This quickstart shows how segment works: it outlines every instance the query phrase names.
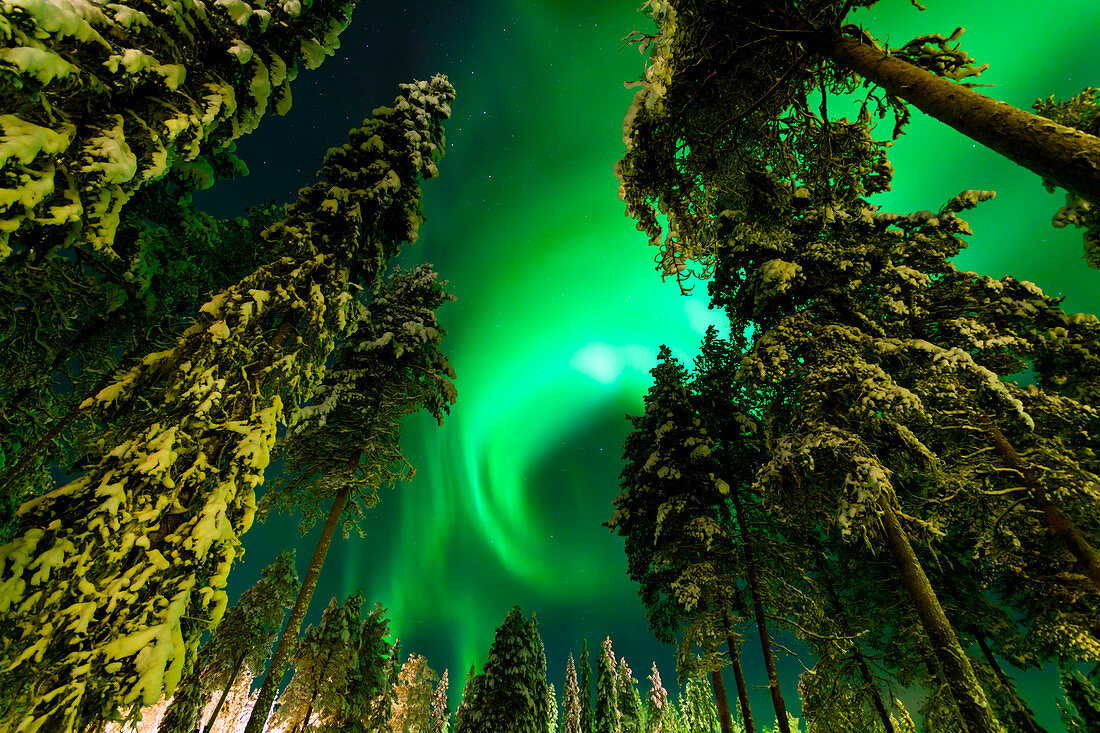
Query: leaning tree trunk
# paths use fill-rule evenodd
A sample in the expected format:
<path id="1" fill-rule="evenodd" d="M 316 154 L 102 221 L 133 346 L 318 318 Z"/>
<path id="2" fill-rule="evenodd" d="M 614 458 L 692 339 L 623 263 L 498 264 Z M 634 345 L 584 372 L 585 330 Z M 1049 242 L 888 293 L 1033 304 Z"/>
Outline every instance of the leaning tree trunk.
<path id="1" fill-rule="evenodd" d="M 987 698 L 930 584 L 898 520 L 893 507 L 885 495 L 880 494 L 878 501 L 886 543 L 893 558 L 902 582 L 913 604 L 938 661 L 968 733 L 1005 733 L 993 714 Z"/>
<path id="2" fill-rule="evenodd" d="M 1100 139 L 1080 131 L 987 97 L 956 82 L 949 81 L 865 42 L 860 38 L 833 31 L 824 30 L 814 34 L 818 49 L 827 57 L 947 125 L 1031 171 L 1089 200 L 1100 203 Z"/>
<path id="3" fill-rule="evenodd" d="M 351 488 L 347 486 L 336 495 L 306 574 L 300 587 L 296 601 L 277 646 L 269 669 L 243 733 L 263 733 L 269 713 L 291 655 L 291 648 L 303 621 L 315 588 L 336 528 L 345 507 Z M 358 463 L 360 455 L 358 451 L 348 463 L 353 466 Z"/>
<path id="4" fill-rule="evenodd" d="M 780 733 L 791 733 L 786 708 L 781 692 L 772 652 L 771 644 L 762 602 L 761 591 L 739 493 L 735 490 L 730 492 L 733 499 L 736 517 L 742 542 L 753 605 L 755 619 L 757 623 L 769 686 L 770 693 L 777 719 L 777 728 Z"/>
<path id="5" fill-rule="evenodd" d="M 204 730 L 204 733 L 211 733 L 211 732 L 226 698 L 236 679 L 243 665 L 246 654 L 242 652 L 239 656 L 232 669 L 229 678 L 222 691 L 218 701 Z"/>
<path id="6" fill-rule="evenodd" d="M 926 646 L 923 639 L 918 639 L 917 644 L 931 683 L 934 687 L 933 697 L 939 697 L 942 690 L 947 686 L 944 680 L 944 676 L 938 660 Z M 957 705 L 949 692 L 946 696 L 946 701 L 961 733 L 966 733 L 966 727 Z"/>
<path id="7" fill-rule="evenodd" d="M 721 733 L 733 733 L 733 725 L 726 691 L 720 670 L 711 670 L 710 675 L 713 694 L 718 715 Z M 699 604 L 700 611 L 706 611 L 708 607 L 707 601 L 700 599 Z"/>
<path id="8" fill-rule="evenodd" d="M 1036 507 L 1042 511 L 1045 519 L 1069 551 L 1078 560 L 1082 571 L 1096 589 L 1100 591 L 1100 557 L 1077 526 L 1056 505 L 1051 502 L 1046 491 L 1039 483 L 1030 467 L 1027 466 L 990 417 L 984 414 L 978 414 L 978 421 L 988 433 L 992 442 L 1005 464 L 1019 473 Z"/>
<path id="9" fill-rule="evenodd" d="M 726 621 L 727 631 L 727 642 L 738 692 L 738 696 L 744 733 L 756 733 L 749 702 L 747 687 L 742 668 L 737 644 L 730 631 L 730 623 L 727 615 Z"/>
<path id="10" fill-rule="evenodd" d="M 710 672 L 711 680 L 714 691 L 714 696 L 719 719 L 721 733 L 733 733 L 733 725 L 726 692 L 723 679 L 720 670 L 715 669 Z"/>
<path id="11" fill-rule="evenodd" d="M 1048 733 L 1045 729 L 1036 722 L 1033 712 L 1024 701 L 1020 698 L 1015 686 L 1003 671 L 990 650 L 983 633 L 979 632 L 975 633 L 976 640 L 984 656 L 994 672 L 999 683 L 1005 690 L 1017 708 L 1016 714 L 1009 716 L 1016 720 L 1024 733 Z"/>

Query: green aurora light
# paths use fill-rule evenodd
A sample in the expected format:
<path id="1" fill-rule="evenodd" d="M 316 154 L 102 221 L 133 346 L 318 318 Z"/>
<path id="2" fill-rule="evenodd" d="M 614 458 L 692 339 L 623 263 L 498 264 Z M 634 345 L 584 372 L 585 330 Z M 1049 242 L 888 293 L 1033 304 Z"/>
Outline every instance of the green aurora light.
<path id="1" fill-rule="evenodd" d="M 441 312 L 460 399 L 442 429 L 419 417 L 406 422 L 404 446 L 418 473 L 411 483 L 383 491 L 381 505 L 363 522 L 367 537 L 335 542 L 309 618 L 314 621 L 330 597 L 358 590 L 385 605 L 404 653 L 424 653 L 436 670 L 450 669 L 453 707 L 471 661 L 483 662 L 495 628 L 514 603 L 538 615 L 547 650 L 550 678 L 560 688 L 567 653 L 610 634 L 641 679 L 655 658 L 668 686 L 674 677 L 675 651 L 649 638 L 635 586 L 626 578 L 622 542 L 600 525 L 611 513 L 628 413 L 638 413 L 661 342 L 689 363 L 707 324 L 721 325 L 721 314 L 706 309 L 705 286 L 687 299 L 655 273 L 645 238 L 624 215 L 610 168 L 622 151 L 621 121 L 632 95 L 621 82 L 640 76 L 644 60 L 619 40 L 632 30 L 650 27 L 633 0 L 486 3 L 455 2 L 444 17 L 433 2 L 409 3 L 403 13 L 360 5 L 338 56 L 297 81 L 294 108 L 285 120 L 268 120 L 239 147 L 254 173 L 243 181 L 224 185 L 235 207 L 267 198 L 288 199 L 309 177 L 321 154 L 374 107 L 389 102 L 397 82 L 445 72 L 459 90 L 439 179 L 424 185 L 427 224 L 406 259 L 433 262 L 459 300 Z M 1066 310 L 1100 312 L 1100 273 L 1084 267 L 1080 232 L 1049 227 L 1061 197 L 1045 193 L 1034 176 L 914 110 L 914 122 L 892 150 L 895 189 L 876 202 L 895 212 L 935 208 L 963 188 L 996 189 L 998 197 L 966 215 L 975 232 L 958 265 L 997 277 L 1008 273 L 1066 297 Z M 1096 47 L 1100 4 L 932 2 L 923 14 L 903 0 L 884 0 L 852 18 L 896 46 L 919 34 L 967 27 L 962 47 L 990 69 L 977 81 L 996 84 L 984 93 L 1025 109 L 1038 97 L 1067 97 L 1100 81 L 1100 58 L 1082 50 Z M 273 518 L 246 536 L 247 558 L 232 580 L 234 598 L 295 534 L 293 518 Z M 780 671 L 793 709 L 799 664 L 781 654 Z M 1052 694 L 1031 699 L 1043 724 L 1059 729 Z M 763 679 L 754 638 L 745 647 L 746 676 L 758 686 Z M 1054 690 L 1050 671 L 1018 676 L 1028 690 Z M 764 689 L 752 698 L 759 717 L 772 720 Z M 303 569 L 318 530 L 296 544 Z M 297 123 L 314 131 L 284 132 Z"/>

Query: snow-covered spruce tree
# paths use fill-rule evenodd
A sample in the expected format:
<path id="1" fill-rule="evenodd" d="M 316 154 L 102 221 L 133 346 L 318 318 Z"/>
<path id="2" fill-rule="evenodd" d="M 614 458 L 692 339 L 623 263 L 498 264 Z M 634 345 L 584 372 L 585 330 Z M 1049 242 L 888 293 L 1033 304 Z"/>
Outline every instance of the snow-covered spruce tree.
<path id="1" fill-rule="evenodd" d="M 1037 100 L 1032 106 L 1040 116 L 1100 138 L 1100 89 L 1089 87 L 1067 100 L 1055 101 L 1052 96 L 1046 100 Z M 1094 195 L 1087 199 L 1072 192 L 1065 195 L 1066 204 L 1055 213 L 1051 222 L 1055 228 L 1063 228 L 1070 224 L 1083 229 L 1084 251 L 1086 261 L 1091 267 L 1100 268 L 1100 196 Z M 1053 193 L 1057 184 L 1049 179 L 1044 181 L 1044 185 L 1049 192 Z"/>
<path id="2" fill-rule="evenodd" d="M 548 733 L 557 733 L 559 725 L 559 711 L 555 688 L 551 682 L 547 689 L 547 697 L 546 702 L 548 723 L 547 728 Z"/>
<path id="3" fill-rule="evenodd" d="M 711 416 L 700 413 L 687 387 L 688 374 L 666 347 L 662 347 L 653 373 L 654 383 L 645 398 L 645 414 L 630 419 L 635 429 L 628 435 L 624 448 L 625 465 L 620 477 L 621 492 L 615 499 L 616 512 L 606 525 L 624 537 L 630 577 L 638 582 L 651 629 L 660 641 L 672 642 L 683 626 L 678 653 L 679 677 L 710 673 L 723 733 L 730 733 L 733 723 L 720 670 L 724 663 L 716 649 L 721 640 L 727 640 L 735 670 L 742 716 L 751 731 L 751 715 L 744 678 L 740 671 L 738 644 L 730 619 L 730 609 L 741 615 L 747 610 L 741 585 L 752 560 L 743 537 L 729 521 L 730 511 L 725 505 L 733 473 L 711 456 L 715 443 L 710 431 Z M 770 655 L 770 644 L 762 606 L 755 606 L 763 648 Z M 770 681 L 774 677 L 773 702 L 779 710 L 783 704 L 773 666 L 768 667 Z M 735 406 L 729 408 L 730 421 L 737 415 L 742 423 L 752 425 L 751 419 Z M 757 599 L 761 589 L 749 578 L 749 593 Z M 693 649 L 698 644 L 706 653 L 697 660 Z"/>
<path id="4" fill-rule="evenodd" d="M 609 636 L 601 644 L 601 652 L 597 662 L 597 692 L 594 721 L 595 725 L 595 733 L 621 733 L 621 716 L 618 703 L 618 687 L 616 683 L 616 661 Z"/>
<path id="5" fill-rule="evenodd" d="M 190 188 L 171 174 L 143 188 L 123 211 L 116 243 L 122 253 L 116 258 L 93 252 L 48 258 L 29 268 L 14 266 L 12 257 L 0 263 L 0 381 L 7 389 L 0 398 L 0 449 L 4 465 L 0 475 L 0 496 L 19 503 L 47 492 L 35 479 L 50 462 L 69 466 L 82 455 L 84 438 L 102 427 L 81 418 L 80 402 L 111 383 L 114 370 L 131 368 L 144 354 L 169 347 L 207 296 L 237 282 L 271 259 L 272 253 L 257 247 L 260 232 L 282 216 L 281 208 L 269 203 L 249 210 L 246 218 L 216 220 L 190 205 Z M 222 173 L 222 157 L 232 156 L 231 146 L 212 158 Z"/>
<path id="6" fill-rule="evenodd" d="M 358 633 L 359 642 L 356 663 L 345 676 L 345 686 L 340 695 L 336 712 L 320 726 L 321 733 L 374 733 L 389 721 L 392 698 L 390 674 L 390 658 L 393 648 L 384 639 L 389 633 L 388 621 L 384 616 L 385 611 L 380 603 L 376 603 L 362 624 Z"/>
<path id="7" fill-rule="evenodd" d="M 632 672 L 624 657 L 619 660 L 616 676 L 616 689 L 620 715 L 620 727 L 621 733 L 644 733 L 646 720 L 639 693 L 636 686 L 638 681 L 632 677 Z"/>
<path id="8" fill-rule="evenodd" d="M 324 612 L 318 627 L 308 627 L 299 642 L 293 658 L 294 672 L 290 682 L 279 697 L 278 711 L 272 716 L 273 725 L 288 729 L 308 730 L 311 720 L 322 721 L 338 713 L 351 676 L 358 663 L 359 635 L 363 627 L 360 612 L 362 597 L 357 592 L 338 604 L 334 597 Z"/>
<path id="9" fill-rule="evenodd" d="M 450 715 L 448 696 L 449 681 L 448 676 L 448 670 L 445 670 L 432 694 L 430 709 L 428 730 L 424 733 L 449 733 Z"/>
<path id="10" fill-rule="evenodd" d="M 243 593 L 238 603 L 227 610 L 210 640 L 201 646 L 192 670 L 184 677 L 163 719 L 158 733 L 190 733 L 199 722 L 199 715 L 210 693 L 214 691 L 217 702 L 204 728 L 204 733 L 210 733 L 227 696 L 243 672 L 251 679 L 260 673 L 283 623 L 285 612 L 292 604 L 299 587 L 293 549 L 282 553 L 263 570 L 257 583 Z M 198 694 L 181 695 L 182 690 L 198 689 Z M 199 706 L 192 706 L 195 696 L 202 701 Z"/>
<path id="11" fill-rule="evenodd" d="M 427 661 L 422 655 L 411 655 L 401 668 L 395 692 L 395 700 L 389 726 L 393 733 L 428 733 L 434 684 L 439 680 L 438 675 L 428 666 Z"/>
<path id="12" fill-rule="evenodd" d="M 712 733 L 719 729 L 718 713 L 707 677 L 688 677 L 679 696 L 679 708 L 681 719 L 681 728 L 684 733 Z"/>
<path id="13" fill-rule="evenodd" d="M 673 726 L 665 724 L 670 717 L 668 693 L 663 686 L 659 671 L 654 661 L 648 679 L 650 683 L 650 689 L 646 696 L 645 705 L 645 711 L 646 725 L 644 729 L 645 733 L 667 733 Z"/>
<path id="14" fill-rule="evenodd" d="M 272 509 L 302 512 L 301 530 L 304 534 L 321 515 L 323 503 L 331 499 L 324 528 L 259 697 L 262 704 L 269 705 L 280 683 L 290 651 L 290 643 L 302 623 L 338 523 L 344 521 L 345 533 L 376 502 L 380 486 L 412 476 L 412 470 L 400 451 L 400 419 L 423 408 L 441 424 L 455 398 L 454 372 L 440 347 L 445 331 L 436 320 L 436 308 L 453 298 L 428 264 L 406 271 L 396 268 L 368 306 L 360 310 L 358 329 L 337 349 L 325 378 L 313 394 L 312 402 L 293 415 L 288 433 L 277 453 L 286 457 L 284 474 L 293 477 L 275 484 L 264 496 L 261 515 Z M 259 707 L 249 733 L 262 730 L 264 707 Z"/>
<path id="15" fill-rule="evenodd" d="M 544 733 L 547 727 L 545 674 L 541 674 L 536 662 L 540 641 L 534 621 L 524 621 L 520 607 L 514 607 L 497 631 L 482 672 L 469 683 L 463 699 L 463 709 L 456 721 L 455 733 L 495 733 L 502 731 L 521 733 Z"/>
<path id="16" fill-rule="evenodd" d="M 594 710 L 591 700 L 591 668 L 586 639 L 583 638 L 580 662 L 579 698 L 582 733 L 595 733 Z"/>
<path id="17" fill-rule="evenodd" d="M 564 694 L 563 696 L 561 729 L 562 733 L 582 733 L 579 689 L 575 665 L 572 653 L 570 652 L 567 659 Z"/>
<path id="18" fill-rule="evenodd" d="M 706 275 L 714 263 L 713 216 L 722 210 L 713 199 L 717 189 L 747 196 L 758 165 L 782 178 L 798 167 L 810 179 L 842 189 L 858 167 L 874 163 L 846 155 L 860 146 L 861 127 L 827 117 L 828 96 L 854 92 L 862 82 L 873 85 L 858 116 L 869 121 L 872 106 L 880 117 L 891 107 L 896 115 L 895 138 L 909 117 L 907 103 L 1071 192 L 1092 200 L 1100 198 L 1100 138 L 975 93 L 965 80 L 985 70 L 954 43 L 963 28 L 946 38 L 933 32 L 887 51 L 858 26 L 844 23 L 846 14 L 857 4 L 840 0 L 733 2 L 725 0 L 650 0 L 643 4 L 658 26 L 654 33 L 631 33 L 650 59 L 623 124 L 626 152 L 616 167 L 622 200 L 661 253 L 655 258 L 662 273 L 685 281 L 689 259 Z M 658 209 L 669 217 L 669 230 L 665 239 L 656 215 Z M 820 117 L 810 107 L 810 99 L 823 94 Z M 751 207 L 747 200 L 729 208 Z"/>
<path id="19" fill-rule="evenodd" d="M 473 721 L 465 719 L 471 704 L 477 695 L 483 676 L 476 673 L 476 663 L 472 663 L 465 680 L 460 701 L 456 709 L 454 729 L 456 733 L 461 730 L 468 730 Z"/>
<path id="20" fill-rule="evenodd" d="M 0 659 L 0 688 L 10 690 L 21 716 L 0 721 L 0 731 L 42 729 L 67 733 L 80 721 L 102 717 L 118 708 L 151 703 L 174 690 L 203 630 L 217 624 L 226 605 L 225 580 L 255 511 L 254 488 L 261 482 L 285 406 L 293 408 L 318 384 L 335 337 L 348 334 L 358 321 L 349 311 L 356 287 L 375 289 L 385 263 L 405 241 L 415 240 L 421 218 L 419 178 L 437 175 L 435 161 L 443 150 L 442 126 L 455 91 L 443 76 L 403 86 L 394 108 L 382 108 L 340 148 L 329 150 L 321 171 L 326 181 L 302 190 L 284 220 L 266 230 L 265 237 L 287 253 L 210 300 L 173 348 L 153 354 L 90 400 L 105 417 L 140 397 L 154 405 L 149 416 L 113 445 L 103 445 L 102 458 L 75 481 L 23 506 L 17 538 L 0 548 Z"/>
<path id="21" fill-rule="evenodd" d="M 241 2 L 207 3 L 196 0 L 130 0 L 120 3 L 57 3 L 23 0 L 5 5 L 0 16 L 5 30 L 0 56 L 0 127 L 3 131 L 0 159 L 0 260 L 16 252 L 28 262 L 45 257 L 60 247 L 74 245 L 111 253 L 121 210 L 139 188 L 164 176 L 171 167 L 196 160 L 200 154 L 218 151 L 238 137 L 255 129 L 273 97 L 277 113 L 286 113 L 290 104 L 289 82 L 296 76 L 299 60 L 312 69 L 339 46 L 338 36 L 349 22 L 354 0 L 284 1 L 251 5 Z"/>
<path id="22" fill-rule="evenodd" d="M 960 446 L 973 446 L 974 435 L 959 443 L 964 431 L 951 429 L 965 413 L 978 437 L 990 432 L 973 417 L 993 413 L 998 421 L 1031 429 L 1035 425 L 1014 389 L 994 376 L 1020 362 L 1004 350 L 1024 341 L 1013 333 L 988 342 L 989 330 L 966 317 L 970 304 L 948 309 L 934 295 L 976 276 L 957 273 L 945 261 L 958 250 L 966 225 L 953 215 L 988 195 L 970 191 L 951 201 L 937 216 L 927 211 L 906 217 L 879 215 L 865 204 L 828 222 L 821 207 L 799 213 L 789 197 L 772 199 L 786 214 L 767 221 L 756 212 L 731 211 L 713 295 L 736 323 L 753 322 L 759 330 L 751 351 L 743 360 L 737 377 L 751 387 L 773 394 L 766 411 L 771 461 L 756 474 L 766 503 L 788 520 L 860 538 L 871 548 L 873 538 L 886 546 L 929 635 L 967 725 L 978 732 L 1000 729 L 912 548 L 909 536 L 936 537 L 937 524 L 906 513 L 926 506 L 943 485 L 940 461 L 958 460 Z M 986 346 L 994 372 L 971 355 Z M 970 495 L 983 496 L 983 483 L 970 483 Z"/>

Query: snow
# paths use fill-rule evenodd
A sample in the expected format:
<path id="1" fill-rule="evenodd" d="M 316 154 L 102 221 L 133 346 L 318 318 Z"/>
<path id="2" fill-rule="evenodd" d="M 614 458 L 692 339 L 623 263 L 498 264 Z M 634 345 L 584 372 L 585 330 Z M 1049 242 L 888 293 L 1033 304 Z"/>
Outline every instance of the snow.
<path id="1" fill-rule="evenodd" d="M 27 47 L 17 47 L 6 49 L 0 49 L 0 60 L 18 67 L 22 74 L 34 76 L 42 85 L 47 85 L 56 78 L 65 78 L 74 70 L 73 66 L 66 61 L 58 54 L 48 49 Z"/>
<path id="2" fill-rule="evenodd" d="M 67 149 L 75 135 L 75 127 L 66 124 L 58 131 L 31 123 L 11 114 L 0 115 L 0 129 L 3 133 L 0 137 L 0 167 L 6 167 L 12 158 L 19 164 L 28 165 L 41 153 L 48 155 L 56 155 Z"/>
<path id="3" fill-rule="evenodd" d="M 240 25 L 246 24 L 253 11 L 252 7 L 241 0 L 215 0 L 214 5 L 223 8 L 234 22 Z"/>
<path id="4" fill-rule="evenodd" d="M 102 174 L 102 184 L 123 183 L 132 180 L 137 170 L 137 158 L 126 143 L 123 118 L 119 115 L 107 115 L 106 118 L 115 121 L 115 126 L 102 130 L 99 136 L 89 139 L 84 155 L 90 160 L 79 170 L 83 172 L 93 174 L 98 172 Z"/>

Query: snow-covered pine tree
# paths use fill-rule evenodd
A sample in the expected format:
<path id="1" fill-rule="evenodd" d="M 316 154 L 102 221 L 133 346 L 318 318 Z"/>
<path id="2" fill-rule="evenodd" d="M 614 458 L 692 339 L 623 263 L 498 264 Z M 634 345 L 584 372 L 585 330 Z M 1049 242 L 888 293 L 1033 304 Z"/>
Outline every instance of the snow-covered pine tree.
<path id="1" fill-rule="evenodd" d="M 634 32 L 631 36 L 650 57 L 623 123 L 625 154 L 615 167 L 627 210 L 662 251 L 657 260 L 663 275 L 675 275 L 682 285 L 690 274 L 688 259 L 694 261 L 703 277 L 715 263 L 713 217 L 721 211 L 713 195 L 748 194 L 756 164 L 784 178 L 794 169 L 825 186 L 841 188 L 871 161 L 847 155 L 860 145 L 861 127 L 828 118 L 828 97 L 853 92 L 862 82 L 875 86 L 857 115 L 870 122 L 872 104 L 880 119 L 892 107 L 896 117 L 895 139 L 909 118 L 907 103 L 1071 192 L 1093 200 L 1100 199 L 1100 139 L 979 94 L 964 80 L 985 70 L 955 44 L 962 27 L 949 37 L 928 33 L 888 50 L 856 25 L 843 23 L 856 3 L 827 0 L 809 10 L 794 0 L 769 0 L 731 5 L 723 0 L 647 2 L 645 8 L 657 24 L 655 33 Z M 668 236 L 663 238 L 657 210 L 668 217 Z M 698 60 L 724 53 L 719 67 Z M 822 97 L 819 117 L 806 100 Z M 750 201 L 729 208 L 752 207 Z"/>
<path id="2" fill-rule="evenodd" d="M 455 733 L 495 733 L 502 731 L 521 733 L 543 733 L 547 727 L 546 704 L 546 682 L 537 665 L 538 649 L 541 643 L 534 621 L 526 622 L 519 607 L 514 607 L 497 631 L 482 673 L 469 682 L 455 726 Z"/>
<path id="3" fill-rule="evenodd" d="M 427 263 L 405 271 L 397 266 L 368 306 L 359 310 L 359 325 L 352 336 L 337 349 L 323 381 L 314 392 L 311 402 L 293 415 L 286 438 L 278 447 L 277 454 L 285 456 L 285 474 L 293 477 L 279 481 L 263 496 L 261 516 L 272 509 L 302 512 L 301 529 L 304 535 L 321 515 L 323 503 L 331 499 L 326 521 L 287 625 L 260 693 L 261 703 L 273 700 L 291 650 L 289 643 L 302 623 L 338 523 L 344 521 L 345 535 L 369 507 L 377 503 L 380 486 L 411 477 L 413 471 L 400 450 L 400 419 L 424 409 L 441 424 L 457 394 L 451 380 L 456 376 L 440 346 L 446 332 L 438 323 L 435 310 L 454 297 L 443 290 L 445 284 Z M 260 730 L 263 722 L 258 716 L 249 733 Z"/>
<path id="4" fill-rule="evenodd" d="M 679 696 L 679 709 L 681 721 L 681 730 L 685 733 L 713 733 L 719 729 L 718 713 L 709 681 L 705 675 L 696 677 L 688 677 Z"/>
<path id="5" fill-rule="evenodd" d="M 428 666 L 426 658 L 421 655 L 410 655 L 407 661 L 402 665 L 394 695 L 395 699 L 389 725 L 391 733 L 428 733 L 434 685 L 439 679 L 435 672 Z"/>
<path id="6" fill-rule="evenodd" d="M 476 687 L 475 682 L 479 676 L 476 673 L 476 663 L 472 663 L 466 677 L 460 701 L 456 708 L 454 729 L 456 733 L 462 728 L 470 724 L 465 718 L 470 706 L 476 695 Z"/>
<path id="7" fill-rule="evenodd" d="M 570 652 L 567 659 L 564 694 L 563 699 L 561 729 L 562 733 L 582 733 L 580 694 L 578 684 L 576 669 L 572 653 Z"/>
<path id="8" fill-rule="evenodd" d="M 0 261 L 14 252 L 30 263 L 70 244 L 111 253 L 122 209 L 139 188 L 162 177 L 172 168 L 209 179 L 209 166 L 199 155 L 221 150 L 238 137 L 255 129 L 273 96 L 279 115 L 290 109 L 289 82 L 296 77 L 299 59 L 311 70 L 339 46 L 338 36 L 348 24 L 355 0 L 321 0 L 311 3 L 281 2 L 251 6 L 246 3 L 205 4 L 194 0 L 56 3 L 35 1 L 5 6 L 0 17 L 6 30 L 1 52 L 6 66 L 0 85 L 0 127 L 4 135 L 0 155 Z"/>
<path id="9" fill-rule="evenodd" d="M 161 723 L 158 733 L 190 733 L 200 722 L 199 715 L 212 691 L 217 701 L 203 731 L 210 733 L 227 695 L 244 672 L 250 680 L 260 673 L 284 620 L 285 612 L 292 604 L 299 585 L 292 549 L 282 553 L 262 571 L 260 579 L 243 593 L 238 603 L 227 610 L 210 640 L 201 646 L 191 671 L 183 678 Z"/>
<path id="10" fill-rule="evenodd" d="M 390 719 L 392 696 L 392 686 L 389 673 L 392 647 L 384 638 L 389 635 L 388 621 L 384 616 L 385 611 L 380 603 L 376 603 L 362 624 L 358 634 L 359 642 L 356 665 L 347 673 L 345 688 L 339 696 L 338 711 L 320 726 L 322 733 L 374 733 L 383 729 Z"/>
<path id="11" fill-rule="evenodd" d="M 581 732 L 586 733 L 595 733 L 594 710 L 591 700 L 591 691 L 592 687 L 591 676 L 591 668 L 586 639 L 582 639 L 582 647 L 580 661 L 579 697 L 581 724 Z"/>
<path id="12" fill-rule="evenodd" d="M 730 518 L 741 516 L 727 505 L 731 490 L 742 491 L 741 482 L 734 480 L 752 463 L 750 454 L 721 464 L 713 453 L 716 438 L 725 439 L 724 432 L 732 431 L 737 435 L 755 423 L 741 408 L 725 399 L 718 410 L 689 391 L 686 371 L 664 346 L 652 373 L 655 382 L 645 397 L 645 414 L 630 419 L 635 429 L 628 436 L 624 449 L 625 466 L 620 476 L 621 493 L 614 500 L 616 512 L 606 525 L 624 537 L 630 577 L 639 582 L 651 629 L 661 641 L 671 642 L 684 625 L 678 656 L 678 672 L 682 678 L 700 673 L 710 673 L 723 733 L 731 733 L 733 723 L 720 670 L 724 663 L 716 649 L 721 639 L 729 643 L 745 721 L 751 721 L 745 682 L 739 671 L 738 647 L 730 618 L 731 608 L 740 613 L 746 608 L 742 583 L 746 578 L 767 661 L 770 649 L 760 584 L 756 581 L 748 537 Z M 773 664 L 767 666 L 776 711 L 785 710 Z M 715 332 L 709 332 L 703 353 L 715 344 Z M 698 660 L 693 650 L 697 644 L 706 652 Z"/>
<path id="13" fill-rule="evenodd" d="M 597 694 L 594 721 L 595 725 L 595 733 L 621 733 L 621 715 L 619 710 L 618 689 L 616 678 L 616 661 L 609 636 L 602 643 L 600 655 L 597 662 Z"/>
<path id="14" fill-rule="evenodd" d="M 448 696 L 449 681 L 448 676 L 448 670 L 445 669 L 432 695 L 429 719 L 429 726 L 426 733 L 449 733 L 450 715 Z"/>
<path id="15" fill-rule="evenodd" d="M 106 426 L 83 418 L 80 402 L 110 384 L 117 369 L 130 369 L 145 354 L 170 347 L 207 295 L 239 281 L 271 256 L 257 247 L 260 232 L 281 216 L 281 208 L 270 205 L 250 209 L 247 218 L 216 220 L 188 204 L 189 193 L 165 179 L 142 190 L 124 211 L 118 237 L 126 242 L 122 261 L 94 254 L 50 258 L 32 268 L 10 268 L 11 258 L 0 262 L 0 334 L 0 382 L 8 388 L 0 398 L 0 506 L 10 503 L 10 511 L 0 510 L 0 542 L 8 540 L 18 505 L 55 487 L 45 468 L 49 465 L 71 466 L 80 463 L 88 441 L 102 438 Z M 109 428 L 119 433 L 124 425 L 116 414 Z"/>
<path id="16" fill-rule="evenodd" d="M 645 712 L 642 706 L 640 695 L 636 686 L 638 681 L 632 677 L 632 672 L 624 656 L 619 661 L 616 676 L 616 691 L 620 714 L 620 727 L 621 733 L 645 733 Z"/>
<path id="17" fill-rule="evenodd" d="M 646 715 L 647 721 L 646 733 L 662 733 L 665 729 L 663 721 L 666 714 L 669 701 L 667 692 L 663 686 L 658 669 L 654 660 L 649 678 L 650 684 L 650 689 L 646 697 Z"/>
<path id="18" fill-rule="evenodd" d="M 362 597 L 357 592 L 338 604 L 334 597 L 323 614 L 319 625 L 308 627 L 299 642 L 293 658 L 294 672 L 290 682 L 279 697 L 278 711 L 272 716 L 272 724 L 287 729 L 309 730 L 310 721 L 321 721 L 338 714 L 352 674 L 358 663 L 358 654 L 362 624 L 360 613 Z"/>
<path id="19" fill-rule="evenodd" d="M 547 698 L 546 702 L 547 710 L 547 729 L 548 733 L 557 733 L 559 724 L 559 711 L 555 688 L 551 682 L 547 689 Z"/>
<path id="20" fill-rule="evenodd" d="M 255 510 L 254 489 L 262 480 L 285 405 L 293 409 L 319 382 L 335 337 L 348 334 L 357 321 L 349 311 L 356 287 L 374 290 L 384 265 L 403 242 L 415 240 L 421 216 L 419 178 L 437 175 L 435 161 L 443 150 L 442 126 L 455 91 L 444 77 L 403 86 L 394 108 L 382 108 L 340 148 L 330 149 L 320 172 L 326 181 L 302 190 L 285 218 L 264 233 L 287 254 L 212 298 L 173 348 L 147 356 L 125 376 L 90 399 L 105 417 L 140 396 L 154 405 L 150 415 L 115 444 L 102 446 L 102 458 L 74 481 L 22 507 L 18 536 L 0 549 L 0 655 L 10 661 L 0 673 L 0 687 L 14 691 L 20 718 L 0 721 L 0 731 L 45 726 L 58 733 L 70 733 L 78 721 L 99 719 L 119 708 L 152 703 L 175 688 L 204 629 L 217 625 L 226 606 L 224 587 L 242 535 L 251 525 Z"/>

